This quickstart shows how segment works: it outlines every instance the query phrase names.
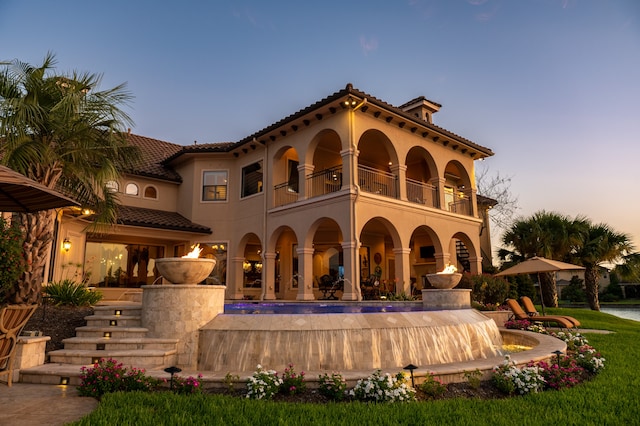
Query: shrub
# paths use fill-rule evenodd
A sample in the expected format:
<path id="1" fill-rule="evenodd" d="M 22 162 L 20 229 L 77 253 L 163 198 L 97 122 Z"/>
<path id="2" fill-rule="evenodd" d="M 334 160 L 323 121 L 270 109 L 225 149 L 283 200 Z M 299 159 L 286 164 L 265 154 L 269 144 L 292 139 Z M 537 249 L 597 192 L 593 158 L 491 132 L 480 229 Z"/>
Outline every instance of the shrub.
<path id="1" fill-rule="evenodd" d="M 235 387 L 235 383 L 239 380 L 239 376 L 228 372 L 225 376 L 224 378 L 224 382 L 227 389 L 227 391 L 231 392 L 234 391 Z"/>
<path id="2" fill-rule="evenodd" d="M 563 288 L 561 292 L 561 299 L 566 300 L 570 302 L 586 302 L 587 299 L 583 284 L 584 280 L 580 279 L 576 276 L 573 276 L 571 279 L 570 284 Z"/>
<path id="3" fill-rule="evenodd" d="M 567 345 L 567 350 L 574 351 L 579 347 L 583 346 L 588 344 L 588 340 L 583 336 L 579 333 L 574 334 L 567 332 L 560 331 L 556 333 L 551 333 L 552 336 L 560 339 L 564 341 Z"/>
<path id="4" fill-rule="evenodd" d="M 296 394 L 301 392 L 305 389 L 306 385 L 304 381 L 304 371 L 300 372 L 299 374 L 295 372 L 293 364 L 289 364 L 288 368 L 285 368 L 282 377 L 282 383 L 280 388 L 280 392 L 291 395 Z"/>
<path id="5" fill-rule="evenodd" d="M 327 373 L 319 376 L 319 393 L 329 399 L 335 401 L 340 401 L 345 398 L 347 386 L 346 381 L 340 373 L 333 373 L 330 375 Z"/>
<path id="6" fill-rule="evenodd" d="M 482 374 L 482 372 L 478 369 L 471 371 L 464 371 L 464 377 L 468 382 L 470 386 L 474 389 L 479 389 L 481 384 Z"/>
<path id="7" fill-rule="evenodd" d="M 273 370 L 263 370 L 261 365 L 257 365 L 257 371 L 248 379 L 247 386 L 248 391 L 246 397 L 252 399 L 271 399 L 278 393 L 283 382 L 277 375 L 277 373 Z"/>
<path id="8" fill-rule="evenodd" d="M 425 381 L 418 385 L 418 389 L 422 392 L 428 397 L 435 398 L 444 394 L 446 390 L 446 386 L 442 382 L 441 380 L 436 377 L 434 377 L 433 373 L 427 373 L 425 377 Z"/>
<path id="9" fill-rule="evenodd" d="M 580 383 L 585 371 L 582 367 L 578 366 L 575 360 L 563 355 L 557 363 L 549 364 L 543 361 L 536 363 L 536 365 L 541 369 L 541 373 L 545 381 L 547 388 L 557 390 L 572 387 Z"/>
<path id="10" fill-rule="evenodd" d="M 171 387 L 175 393 L 185 395 L 202 393 L 202 389 L 200 379 L 202 379 L 202 374 L 198 374 L 197 378 L 190 376 L 186 378 L 181 377 L 176 375 L 172 378 L 173 382 Z"/>
<path id="11" fill-rule="evenodd" d="M 604 367 L 604 363 L 606 359 L 590 345 L 583 345 L 574 350 L 575 358 L 578 364 L 586 370 L 592 373 L 596 373 L 600 371 Z"/>
<path id="12" fill-rule="evenodd" d="M 499 306 L 509 297 L 510 291 L 510 285 L 506 280 L 488 275 L 472 275 L 470 279 L 472 286 L 472 299 L 481 305 L 488 306 Z"/>
<path id="13" fill-rule="evenodd" d="M 531 326 L 531 322 L 527 320 L 510 320 L 505 322 L 504 327 L 508 329 L 512 329 L 525 330 L 529 327 Z"/>
<path id="14" fill-rule="evenodd" d="M 90 368 L 83 366 L 81 369 L 81 385 L 77 388 L 80 396 L 88 396 L 99 398 L 104 394 L 119 391 L 150 391 L 155 389 L 160 385 L 161 381 L 145 375 L 145 371 L 140 369 L 133 368 L 129 370 L 120 363 L 119 364 L 115 359 L 101 359 Z"/>
<path id="15" fill-rule="evenodd" d="M 355 387 L 349 393 L 354 399 L 362 401 L 383 402 L 410 401 L 415 399 L 415 390 L 411 387 L 407 385 L 407 380 L 403 373 L 399 373 L 395 376 L 392 376 L 388 373 L 382 375 L 381 370 L 377 370 L 367 378 L 358 380 Z"/>
<path id="16" fill-rule="evenodd" d="M 86 306 L 90 306 L 94 305 L 102 299 L 102 294 L 98 292 L 93 292 L 82 283 L 75 282 L 70 279 L 64 279 L 60 281 L 49 283 L 43 290 L 49 297 L 52 303 L 56 305 Z"/>
<path id="17" fill-rule="evenodd" d="M 25 267 L 22 248 L 23 238 L 19 228 L 10 224 L 0 215 L 0 303 L 4 300 L 7 292 L 19 278 L 24 271 Z"/>
<path id="18" fill-rule="evenodd" d="M 499 390 L 507 394 L 511 394 L 515 393 L 524 394 L 532 392 L 536 393 L 543 390 L 546 381 L 542 375 L 542 368 L 532 363 L 521 369 L 516 366 L 507 354 L 503 363 L 493 368 L 492 382 Z"/>

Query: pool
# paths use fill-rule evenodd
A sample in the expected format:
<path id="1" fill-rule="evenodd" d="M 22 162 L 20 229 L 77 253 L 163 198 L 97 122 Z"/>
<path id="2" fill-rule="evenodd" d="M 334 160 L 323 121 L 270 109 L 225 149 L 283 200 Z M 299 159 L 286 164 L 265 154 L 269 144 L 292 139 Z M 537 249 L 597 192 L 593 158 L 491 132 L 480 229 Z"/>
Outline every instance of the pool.
<path id="1" fill-rule="evenodd" d="M 421 302 L 414 303 L 410 302 L 395 302 L 348 303 L 275 303 L 261 302 L 259 303 L 237 303 L 225 304 L 224 310 L 224 314 L 315 314 L 348 313 L 367 313 L 402 312 L 425 311 Z"/>

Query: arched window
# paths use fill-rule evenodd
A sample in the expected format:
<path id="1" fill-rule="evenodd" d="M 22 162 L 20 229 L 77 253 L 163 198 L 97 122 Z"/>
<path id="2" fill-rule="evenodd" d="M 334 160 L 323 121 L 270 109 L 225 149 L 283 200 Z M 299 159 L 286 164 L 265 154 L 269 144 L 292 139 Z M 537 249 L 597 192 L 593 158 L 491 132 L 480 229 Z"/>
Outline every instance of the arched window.
<path id="1" fill-rule="evenodd" d="M 110 181 L 106 183 L 106 187 L 109 191 L 114 192 L 118 192 L 119 190 L 119 186 L 118 182 L 114 181 Z"/>
<path id="2" fill-rule="evenodd" d="M 125 192 L 127 195 L 138 196 L 139 194 L 139 188 L 137 184 L 133 183 L 128 183 L 126 186 Z"/>
<path id="3" fill-rule="evenodd" d="M 157 190 L 155 187 L 151 186 L 147 186 L 144 190 L 144 198 L 155 199 L 157 199 Z"/>

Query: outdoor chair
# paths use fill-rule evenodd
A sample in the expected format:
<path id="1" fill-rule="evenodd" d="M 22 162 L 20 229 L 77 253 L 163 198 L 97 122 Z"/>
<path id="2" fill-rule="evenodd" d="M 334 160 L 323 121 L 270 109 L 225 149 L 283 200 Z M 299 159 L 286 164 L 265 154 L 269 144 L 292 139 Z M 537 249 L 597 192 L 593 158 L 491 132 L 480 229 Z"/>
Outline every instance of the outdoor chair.
<path id="1" fill-rule="evenodd" d="M 323 275 L 318 282 L 318 286 L 319 290 L 323 293 L 323 297 L 320 299 L 327 300 L 335 300 L 339 299 L 334 294 L 339 290 L 343 290 L 343 280 L 335 280 L 329 275 Z"/>
<path id="2" fill-rule="evenodd" d="M 12 387 L 13 371 L 13 365 L 18 338 L 22 330 L 37 308 L 37 305 L 9 305 L 0 308 L 0 376 L 7 375 L 7 385 Z"/>
<path id="3" fill-rule="evenodd" d="M 537 316 L 534 318 L 532 318 L 525 312 L 517 301 L 513 299 L 507 299 L 506 301 L 512 313 L 514 318 L 518 320 L 524 320 L 555 324 L 563 328 L 571 329 L 575 327 L 574 323 L 560 316 Z"/>
<path id="4" fill-rule="evenodd" d="M 526 296 L 522 296 L 519 301 L 521 301 L 525 311 L 529 316 L 530 318 L 534 319 L 540 315 L 537 310 L 533 302 L 530 298 Z M 570 316 L 562 315 L 555 315 L 564 318 L 569 321 L 573 323 L 574 327 L 578 327 L 582 324 L 578 320 Z"/>

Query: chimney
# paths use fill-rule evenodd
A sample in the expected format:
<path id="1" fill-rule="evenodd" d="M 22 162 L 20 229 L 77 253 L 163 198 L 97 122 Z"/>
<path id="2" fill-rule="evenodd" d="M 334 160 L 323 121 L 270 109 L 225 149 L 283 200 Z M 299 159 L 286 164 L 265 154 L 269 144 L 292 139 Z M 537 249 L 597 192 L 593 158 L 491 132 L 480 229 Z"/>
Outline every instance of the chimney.
<path id="1" fill-rule="evenodd" d="M 403 111 L 421 119 L 429 123 L 433 123 L 432 116 L 434 113 L 438 112 L 442 105 L 431 101 L 427 99 L 423 96 L 420 96 L 398 107 Z"/>

